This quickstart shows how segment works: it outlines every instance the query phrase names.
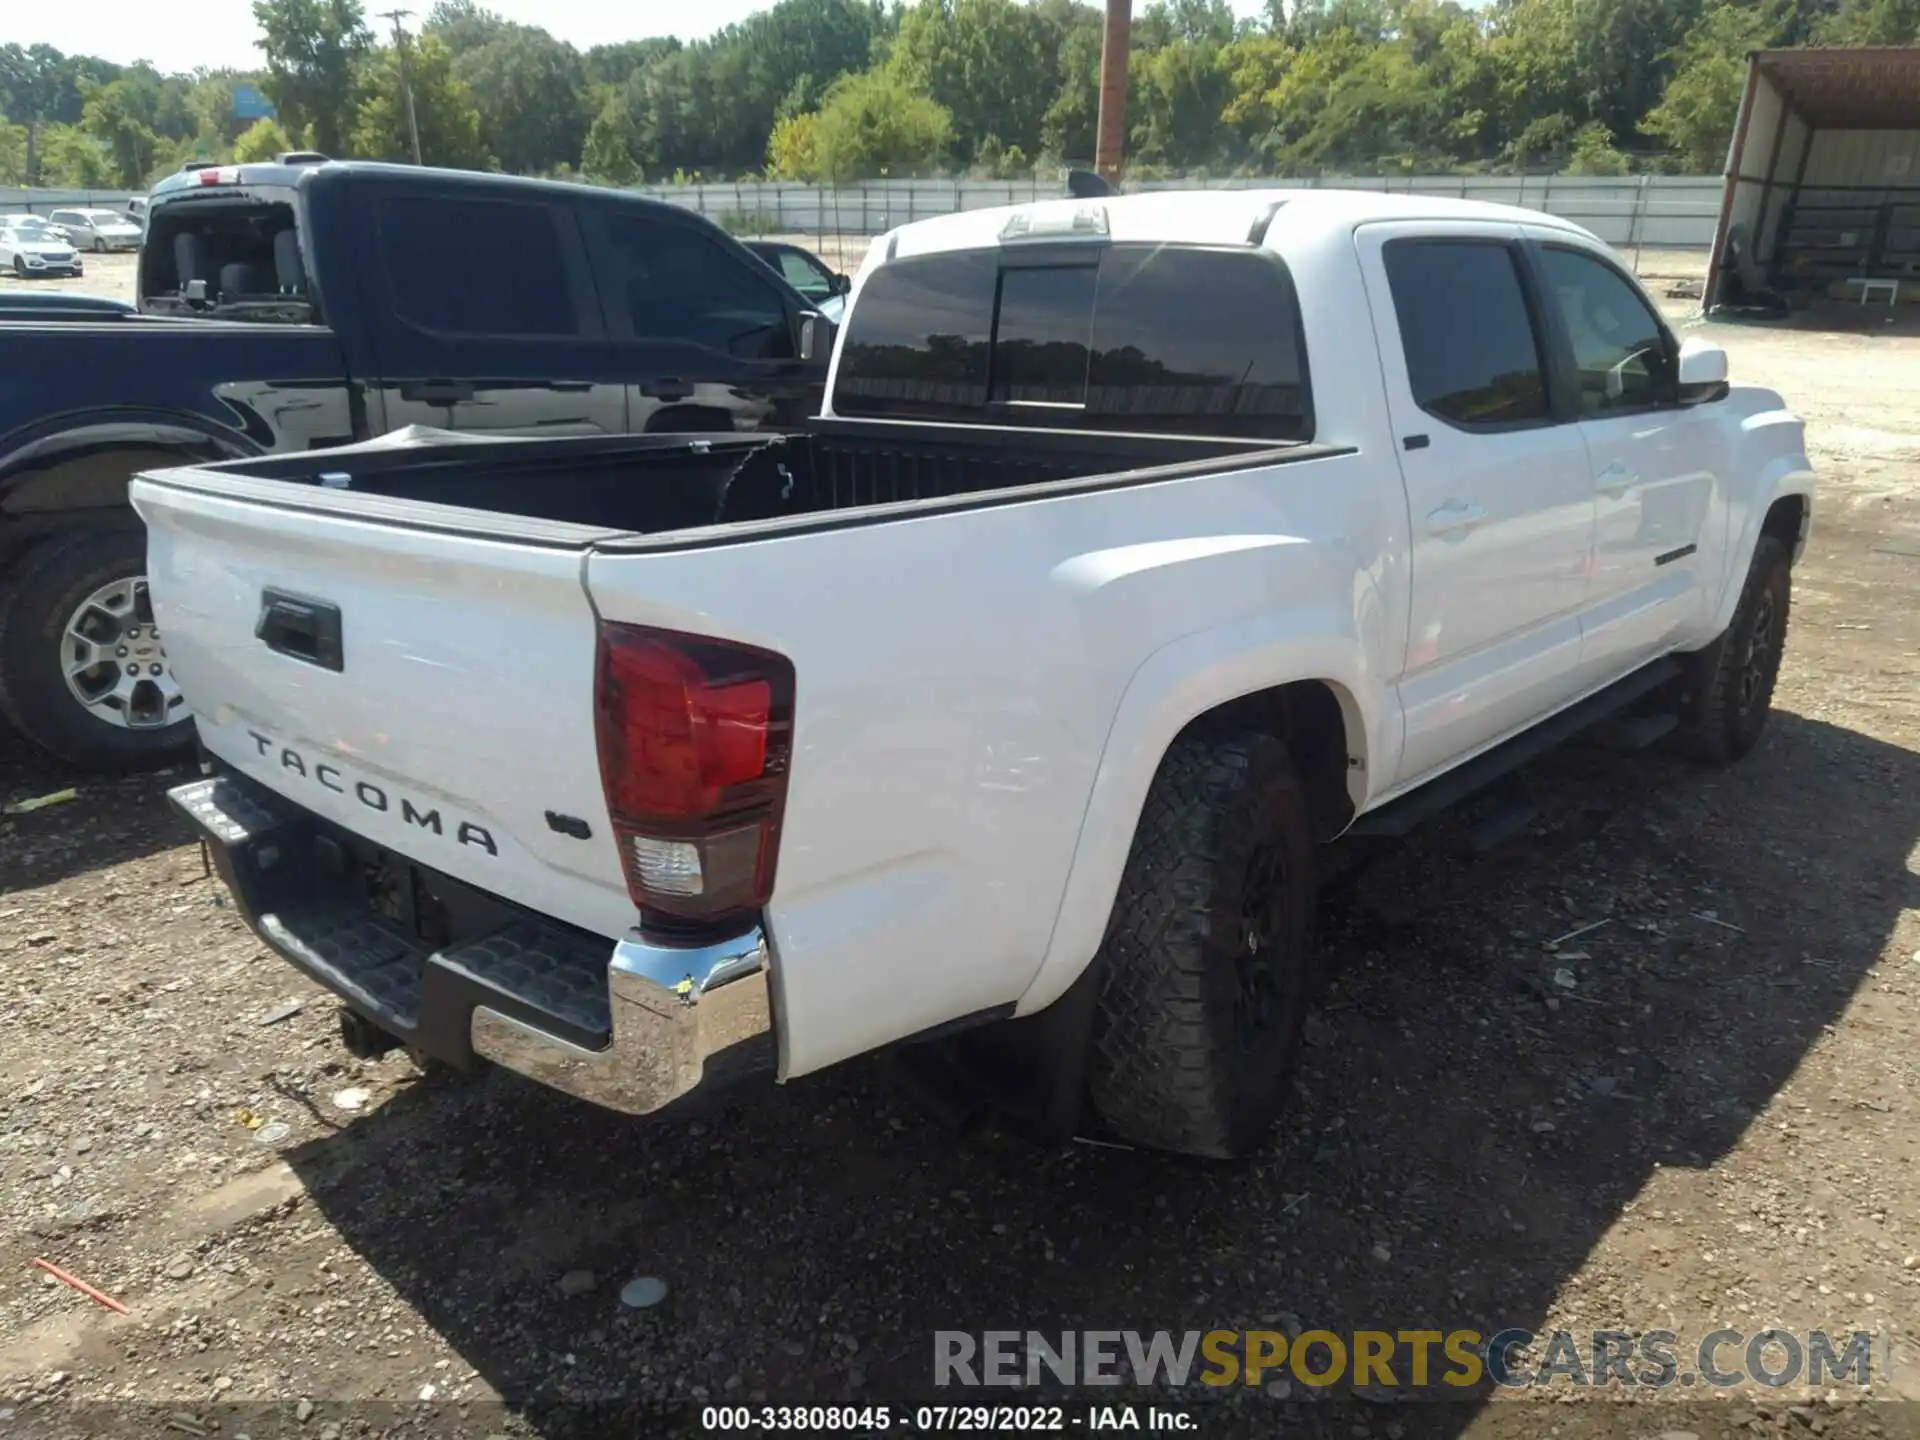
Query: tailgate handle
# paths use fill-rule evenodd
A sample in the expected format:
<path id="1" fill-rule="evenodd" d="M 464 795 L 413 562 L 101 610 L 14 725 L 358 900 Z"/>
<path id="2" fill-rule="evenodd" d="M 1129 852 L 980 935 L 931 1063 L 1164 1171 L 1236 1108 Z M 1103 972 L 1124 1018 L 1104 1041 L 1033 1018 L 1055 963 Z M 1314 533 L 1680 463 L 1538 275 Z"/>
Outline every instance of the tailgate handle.
<path id="1" fill-rule="evenodd" d="M 273 651 L 315 666 L 337 672 L 343 671 L 344 661 L 340 609 L 331 603 L 303 598 L 272 589 L 262 591 L 262 607 L 255 634 Z"/>
<path id="2" fill-rule="evenodd" d="M 445 380 L 405 381 L 399 387 L 402 400 L 432 405 L 451 405 L 471 401 L 476 393 L 473 383 Z"/>

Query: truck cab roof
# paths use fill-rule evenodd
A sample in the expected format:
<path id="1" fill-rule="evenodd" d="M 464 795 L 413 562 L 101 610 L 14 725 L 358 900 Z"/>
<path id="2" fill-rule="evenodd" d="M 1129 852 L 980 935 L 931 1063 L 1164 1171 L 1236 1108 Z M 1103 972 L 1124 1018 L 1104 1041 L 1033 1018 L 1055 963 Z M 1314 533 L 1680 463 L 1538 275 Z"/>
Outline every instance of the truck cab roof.
<path id="1" fill-rule="evenodd" d="M 899 227 L 882 238 L 884 258 L 994 246 L 1003 240 L 1052 234 L 1065 241 L 1074 238 L 1195 245 L 1244 245 L 1261 243 L 1272 227 L 1283 226 L 1296 236 L 1311 231 L 1332 234 L 1374 221 L 1471 221 L 1556 227 L 1596 243 L 1598 238 L 1582 227 L 1535 210 L 1481 201 L 1340 189 L 1277 188 L 1237 190 L 1166 190 L 1094 199 L 1064 199 L 961 212 Z M 1077 233 L 1072 226 L 1075 215 L 1086 217 Z"/>
<path id="2" fill-rule="evenodd" d="M 518 192 L 608 195 L 611 191 L 575 183 L 519 177 L 499 173 L 355 160 L 312 160 L 301 158 L 309 152 L 293 152 L 275 161 L 236 165 L 191 167 L 163 178 L 152 187 L 150 198 L 157 204 L 186 193 L 212 188 L 228 189 L 328 187 L 357 176 L 399 178 L 418 184 L 431 183 L 435 188 L 468 187 L 494 194 Z M 664 204 L 628 194 L 618 195 L 623 203 Z"/>

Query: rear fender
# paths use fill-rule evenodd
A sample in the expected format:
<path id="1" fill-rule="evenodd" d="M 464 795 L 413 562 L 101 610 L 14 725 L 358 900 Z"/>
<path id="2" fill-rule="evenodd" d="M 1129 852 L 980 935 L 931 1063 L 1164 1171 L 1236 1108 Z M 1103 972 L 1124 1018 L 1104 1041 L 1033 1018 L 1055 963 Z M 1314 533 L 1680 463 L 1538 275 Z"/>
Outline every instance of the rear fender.
<path id="1" fill-rule="evenodd" d="M 127 409 L 96 415 L 77 423 L 69 416 L 30 427 L 9 437 L 0 460 L 0 515 L 15 523 L 37 527 L 68 513 L 126 507 L 128 482 L 139 470 L 240 458 L 261 452 L 236 435 L 195 419 Z"/>
<path id="2" fill-rule="evenodd" d="M 1327 683 L 1340 703 L 1350 756 L 1347 784 L 1356 809 L 1365 804 L 1373 775 L 1390 775 L 1397 764 L 1398 726 L 1389 724 L 1361 642 L 1351 633 L 1353 616 L 1328 608 L 1264 613 L 1180 638 L 1151 655 L 1131 677 L 1104 745 L 1048 950 L 1016 1010 L 1024 1016 L 1058 1000 L 1087 968 L 1103 939 L 1147 792 L 1169 746 L 1194 719 L 1243 696 L 1301 680 Z"/>

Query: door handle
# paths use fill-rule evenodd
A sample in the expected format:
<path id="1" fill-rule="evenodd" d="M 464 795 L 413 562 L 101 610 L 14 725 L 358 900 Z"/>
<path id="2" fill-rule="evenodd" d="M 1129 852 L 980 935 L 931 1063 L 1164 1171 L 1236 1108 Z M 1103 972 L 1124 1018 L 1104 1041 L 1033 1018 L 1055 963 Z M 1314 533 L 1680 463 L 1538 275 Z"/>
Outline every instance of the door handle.
<path id="1" fill-rule="evenodd" d="M 661 378 L 641 385 L 641 391 L 644 396 L 672 403 L 685 400 L 693 395 L 693 386 L 686 381 L 676 378 Z"/>
<path id="2" fill-rule="evenodd" d="M 592 383 L 588 381 L 552 381 L 549 388 L 557 393 L 586 393 L 591 391 Z"/>
<path id="3" fill-rule="evenodd" d="M 255 635 L 275 652 L 327 670 L 342 672 L 344 667 L 341 613 L 337 605 L 269 588 L 263 590 Z"/>
<path id="4" fill-rule="evenodd" d="M 1638 475 L 1622 463 L 1614 463 L 1602 470 L 1596 478 L 1598 490 L 1604 496 L 1610 499 L 1618 499 L 1624 496 L 1629 489 L 1638 482 Z"/>
<path id="5" fill-rule="evenodd" d="M 447 380 L 429 379 L 431 380 L 403 382 L 399 387 L 401 398 L 406 401 L 434 405 L 449 405 L 472 401 L 476 390 L 472 383 Z"/>
<path id="6" fill-rule="evenodd" d="M 1486 518 L 1487 512 L 1482 506 L 1468 504 L 1448 504 L 1429 513 L 1427 517 L 1427 527 L 1430 534 L 1437 536 L 1464 534 Z"/>

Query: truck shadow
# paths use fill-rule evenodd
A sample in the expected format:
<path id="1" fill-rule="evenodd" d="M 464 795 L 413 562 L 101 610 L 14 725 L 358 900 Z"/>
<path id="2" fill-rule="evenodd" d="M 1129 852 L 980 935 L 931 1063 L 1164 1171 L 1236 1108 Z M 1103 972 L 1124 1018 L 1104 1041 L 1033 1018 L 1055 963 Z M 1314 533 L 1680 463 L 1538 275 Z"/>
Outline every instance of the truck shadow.
<path id="1" fill-rule="evenodd" d="M 186 777 L 183 767 L 163 774 L 102 775 L 78 771 L 43 753 L 0 721 L 0 806 L 76 790 L 74 797 L 28 813 L 0 816 L 0 895 L 51 885 L 58 881 L 149 856 L 189 841 L 192 833 L 166 802 L 165 790 Z"/>
<path id="2" fill-rule="evenodd" d="M 1531 1329 L 1658 1167 L 1708 1167 L 1737 1144 L 1861 985 L 1920 886 L 1908 866 L 1920 826 L 1920 756 L 1822 721 L 1778 712 L 1758 754 L 1728 772 L 1572 748 L 1528 772 L 1547 817 L 1512 854 L 1467 860 L 1440 831 L 1404 846 L 1328 920 L 1328 939 L 1346 961 L 1316 1018 L 1284 1134 L 1253 1164 L 1220 1167 L 1080 1145 L 1049 1153 L 993 1129 L 960 1140 L 914 1112 L 863 1062 L 695 1122 L 637 1124 L 582 1108 L 508 1075 L 417 1084 L 368 1119 L 291 1157 L 328 1221 L 475 1370 L 546 1433 L 563 1433 L 595 1399 L 659 1407 L 655 1430 L 688 1431 L 700 1400 L 842 1402 L 931 1399 L 935 1331 L 1239 1328 Z M 1314 1427 L 1346 1408 L 1191 1386 L 1180 1398 L 1218 1409 L 1208 1434 Z M 1398 1411 L 1410 1433 L 1460 1433 L 1481 1407 L 1483 1397 Z M 672 1296 L 656 1311 L 622 1310 L 620 1284 L 643 1273 L 668 1279 Z M 1594 1325 L 1658 1326 L 1659 1316 L 1595 1314 Z M 595 1288 L 565 1296 L 562 1274 L 589 1269 Z M 1542 942 L 1603 920 L 1553 953 Z M 1074 1401 L 1141 1399 L 1106 1389 Z"/>

